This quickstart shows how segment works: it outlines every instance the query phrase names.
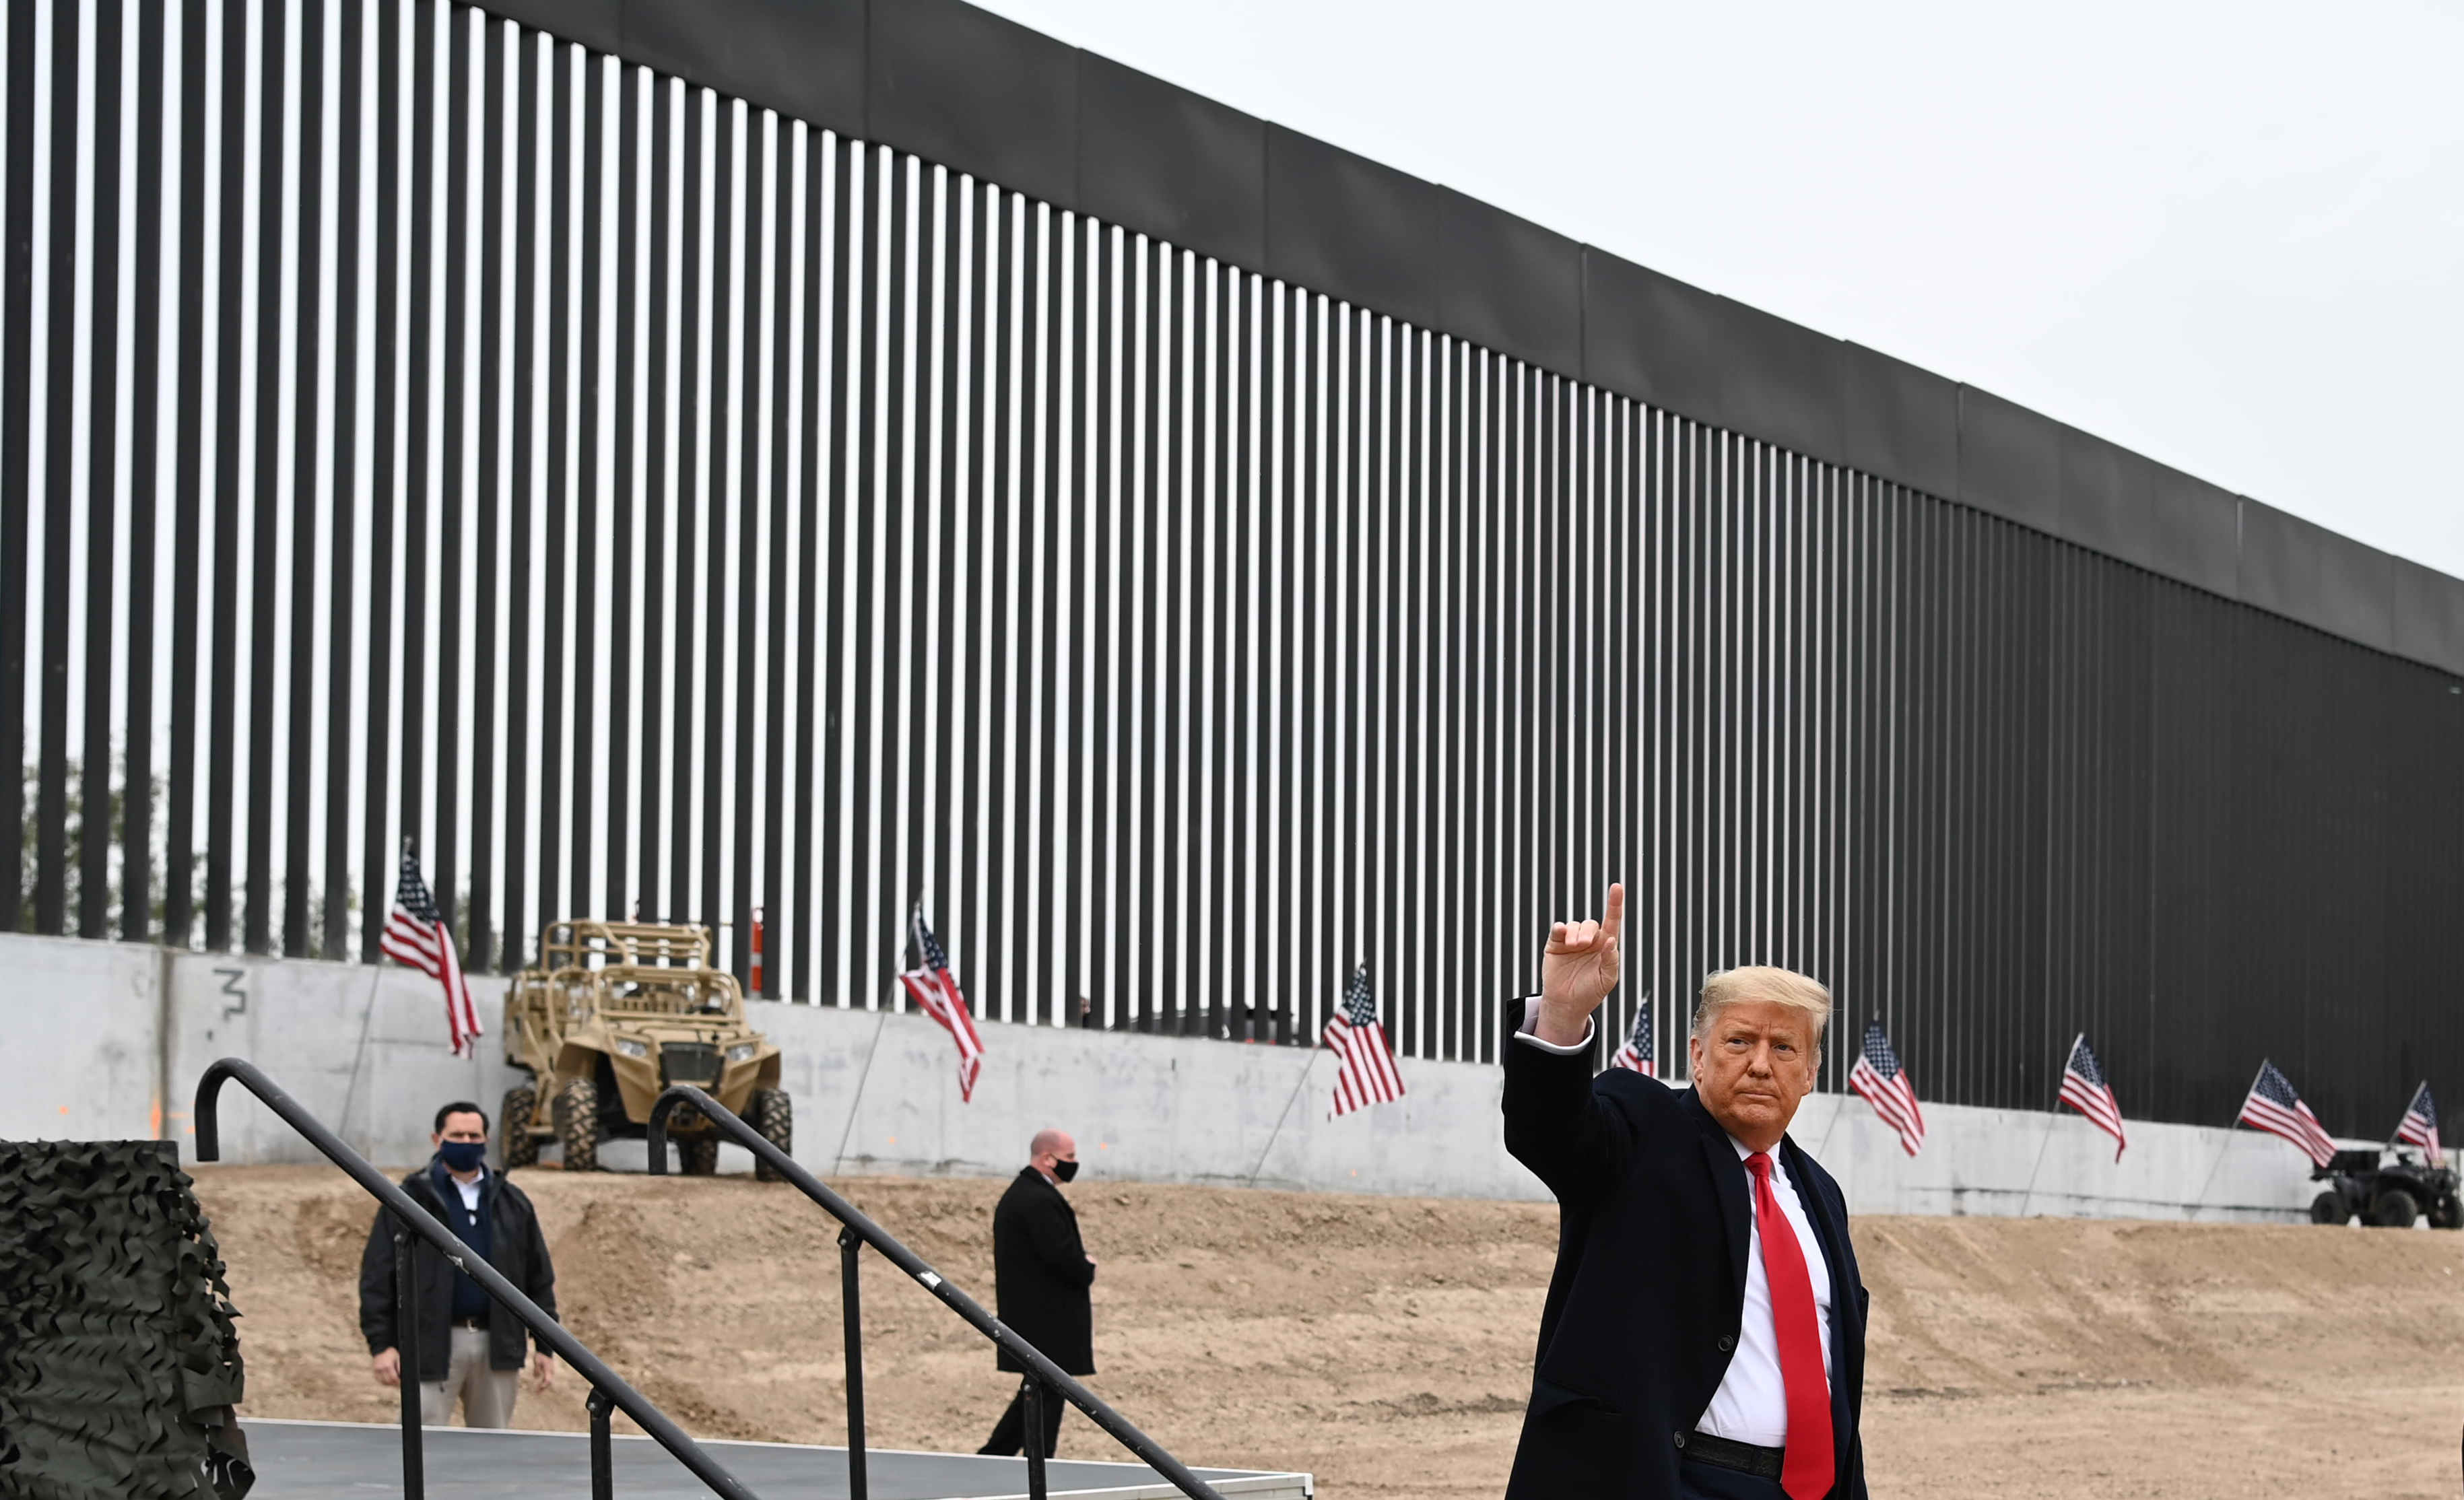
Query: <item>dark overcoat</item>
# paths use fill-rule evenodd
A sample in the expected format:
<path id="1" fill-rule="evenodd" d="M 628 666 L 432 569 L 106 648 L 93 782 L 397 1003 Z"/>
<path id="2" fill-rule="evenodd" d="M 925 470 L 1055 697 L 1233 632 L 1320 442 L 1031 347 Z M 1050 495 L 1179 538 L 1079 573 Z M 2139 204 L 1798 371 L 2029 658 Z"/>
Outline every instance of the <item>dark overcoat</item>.
<path id="1" fill-rule="evenodd" d="M 1559 1248 L 1542 1315 L 1531 1397 L 1507 1489 L 1508 1500 L 1678 1500 L 1682 1451 L 1723 1380 L 1742 1325 L 1750 1208 L 1749 1178 L 1728 1137 L 1695 1095 L 1620 1068 L 1595 1075 L 1589 1054 L 1557 1054 L 1510 1039 L 1505 1047 L 1504 1117 L 1507 1148 L 1553 1190 L 1561 1205 Z M 1827 1262 L 1832 1285 L 1832 1400 L 1837 1455 L 1832 1500 L 1866 1500 L 1859 1427 L 1868 1299 L 1854 1260 L 1844 1201 L 1834 1179 L 1791 1139 L 1779 1148 Z"/>
<path id="2" fill-rule="evenodd" d="M 998 1315 L 1001 1320 L 1067 1373 L 1081 1376 L 1094 1373 L 1090 1288 L 1097 1269 L 1087 1260 L 1074 1211 L 1060 1189 L 1031 1166 L 1022 1170 L 1000 1201 L 993 1219 Z M 1024 1366 L 1005 1351 L 999 1355 L 999 1369 L 1023 1374 Z"/>
<path id="3" fill-rule="evenodd" d="M 488 1262 L 551 1317 L 557 1315 L 553 1269 L 532 1202 L 499 1171 L 492 1170 L 482 1180 L 481 1193 L 493 1226 Z M 434 1249 L 413 1235 L 412 1244 L 418 1377 L 424 1381 L 443 1380 L 448 1369 L 454 1269 Z M 361 1278 L 361 1324 L 371 1355 L 401 1345 L 396 1326 L 395 1250 L 390 1212 L 379 1209 L 363 1252 Z M 520 1369 L 532 1335 L 518 1318 L 490 1299 L 490 1365 L 495 1370 Z M 424 1168 L 404 1179 L 401 1185 L 413 1201 L 450 1228 L 453 1222 L 437 1197 L 430 1169 Z"/>

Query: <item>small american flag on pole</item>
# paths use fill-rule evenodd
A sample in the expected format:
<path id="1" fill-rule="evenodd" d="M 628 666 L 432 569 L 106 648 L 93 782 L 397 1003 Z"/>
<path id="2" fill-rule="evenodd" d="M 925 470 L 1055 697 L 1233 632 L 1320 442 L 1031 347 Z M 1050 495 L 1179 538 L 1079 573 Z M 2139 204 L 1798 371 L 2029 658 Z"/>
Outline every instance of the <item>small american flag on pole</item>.
<path id="1" fill-rule="evenodd" d="M 1651 998 L 1646 990 L 1639 1004 L 1628 1037 L 1612 1058 L 1612 1067 L 1628 1069 L 1656 1078 L 1655 1046 Z"/>
<path id="2" fill-rule="evenodd" d="M 2273 1060 L 2264 1059 L 2237 1117 L 2237 1121 L 2284 1138 L 2302 1149 L 2318 1166 L 2329 1164 L 2335 1153 L 2334 1142 Z"/>
<path id="3" fill-rule="evenodd" d="M 963 1102 L 969 1101 L 981 1069 L 984 1049 L 976 1029 L 966 1002 L 948 965 L 947 953 L 931 930 L 919 902 L 914 908 L 911 920 L 911 935 L 918 959 L 918 967 L 902 972 L 898 978 L 918 1006 L 953 1035 L 958 1054 L 957 1070 Z"/>
<path id="4" fill-rule="evenodd" d="M 1866 1099 L 1880 1118 L 1897 1131 L 1906 1154 L 1914 1158 L 1922 1150 L 1926 1131 L 1910 1078 L 1878 1020 L 1868 1022 L 1862 1051 L 1848 1076 L 1852 1090 Z"/>
<path id="5" fill-rule="evenodd" d="M 2413 1144 L 2425 1151 L 2432 1165 L 2443 1163 L 2443 1148 L 2440 1141 L 2434 1101 L 2426 1079 L 2419 1086 L 2395 1134 L 2396 1142 Z"/>
<path id="6" fill-rule="evenodd" d="M 1340 1060 L 1330 1120 L 1369 1104 L 1399 1099 L 1405 1091 L 1376 1011 L 1365 964 L 1356 969 L 1346 991 L 1342 1008 L 1329 1019 L 1321 1034 L 1321 1044 L 1334 1051 Z"/>
<path id="7" fill-rule="evenodd" d="M 475 1051 L 475 1042 L 482 1033 L 451 936 L 407 845 L 402 859 L 396 893 L 378 945 L 382 952 L 439 982 L 444 993 L 451 1047 L 456 1056 Z"/>
<path id="8" fill-rule="evenodd" d="M 2082 1033 L 2077 1037 L 2064 1070 L 2058 1094 L 2058 1102 L 2068 1104 L 2117 1141 L 2116 1162 L 2126 1144 L 2118 1102 Z"/>

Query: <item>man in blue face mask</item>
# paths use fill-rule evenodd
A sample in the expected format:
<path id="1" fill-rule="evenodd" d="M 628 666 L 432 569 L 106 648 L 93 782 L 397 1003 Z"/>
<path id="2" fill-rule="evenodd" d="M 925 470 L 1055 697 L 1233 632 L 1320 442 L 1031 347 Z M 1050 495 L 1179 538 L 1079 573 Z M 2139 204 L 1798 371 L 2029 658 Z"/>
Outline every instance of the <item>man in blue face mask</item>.
<path id="1" fill-rule="evenodd" d="M 479 1285 L 414 1237 L 412 1348 L 416 1351 L 424 1424 L 445 1425 L 458 1403 L 470 1427 L 510 1426 L 529 1334 L 521 1321 L 501 1310 Z M 485 1164 L 489 1119 L 476 1103 L 456 1100 L 437 1110 L 431 1140 L 436 1154 L 426 1167 L 403 1179 L 404 1190 L 550 1315 L 556 1315 L 553 1270 L 535 1211 L 526 1195 Z M 363 1258 L 360 1317 L 379 1383 L 395 1387 L 403 1378 L 402 1335 L 397 1320 L 393 1228 L 388 1214 L 380 1209 Z M 544 1390 L 552 1378 L 552 1356 L 542 1345 L 530 1354 L 536 1382 Z"/>

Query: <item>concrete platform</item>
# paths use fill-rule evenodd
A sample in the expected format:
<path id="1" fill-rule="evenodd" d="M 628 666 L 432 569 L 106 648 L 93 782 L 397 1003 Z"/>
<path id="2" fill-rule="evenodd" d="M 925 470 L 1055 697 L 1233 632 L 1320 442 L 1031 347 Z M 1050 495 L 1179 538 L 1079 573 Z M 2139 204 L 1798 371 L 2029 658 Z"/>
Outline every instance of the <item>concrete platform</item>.
<path id="1" fill-rule="evenodd" d="M 588 1500 L 589 1452 L 587 1434 L 449 1428 L 427 1429 L 424 1446 L 427 1494 L 433 1500 Z M 401 1493 L 401 1435 L 394 1425 L 252 1419 L 243 1422 L 258 1478 L 251 1500 L 287 1500 Z M 1027 1491 L 1024 1460 L 873 1449 L 867 1458 L 871 1500 L 1023 1500 Z M 703 1446 L 762 1500 L 846 1500 L 849 1493 L 845 1448 L 711 1441 Z M 1048 1493 L 1056 1500 L 1172 1500 L 1180 1493 L 1144 1465 L 1061 1458 L 1047 1464 Z M 614 1492 L 622 1500 L 693 1500 L 710 1492 L 650 1438 L 637 1436 L 613 1437 Z M 1310 1500 L 1314 1482 L 1307 1474 L 1197 1469 L 1221 1494 L 1251 1500 Z M 1090 1443 L 1100 1437 L 1080 1424 L 1077 1434 Z"/>

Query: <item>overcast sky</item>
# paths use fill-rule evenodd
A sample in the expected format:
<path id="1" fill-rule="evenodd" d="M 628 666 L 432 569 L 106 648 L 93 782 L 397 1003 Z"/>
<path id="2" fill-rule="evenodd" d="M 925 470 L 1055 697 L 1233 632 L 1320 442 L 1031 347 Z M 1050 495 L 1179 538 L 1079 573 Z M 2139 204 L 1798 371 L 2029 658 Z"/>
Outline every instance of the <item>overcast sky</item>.
<path id="1" fill-rule="evenodd" d="M 1832 6 L 1426 0 L 978 0 L 1039 30 L 1488 202 L 1689 282 L 1972 383 L 2358 538 L 2464 576 L 2464 486 L 2453 439 L 2464 423 L 2464 8 L 2393 2 L 2345 12 L 2273 4 L 2079 4 L 2037 8 L 2039 19 L 1974 3 Z"/>

